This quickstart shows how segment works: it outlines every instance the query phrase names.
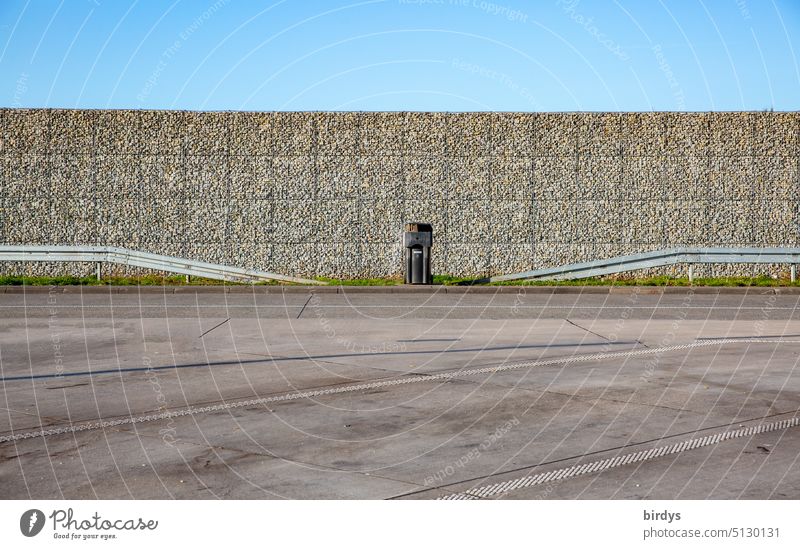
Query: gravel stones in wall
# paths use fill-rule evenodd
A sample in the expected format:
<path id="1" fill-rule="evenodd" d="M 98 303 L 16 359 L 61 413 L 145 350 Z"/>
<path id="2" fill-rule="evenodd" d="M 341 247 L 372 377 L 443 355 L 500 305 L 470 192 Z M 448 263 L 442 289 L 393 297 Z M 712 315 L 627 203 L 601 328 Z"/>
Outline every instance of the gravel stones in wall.
<path id="1" fill-rule="evenodd" d="M 35 110 L 0 110 L 0 238 L 7 243 L 115 245 L 301 276 L 360 277 L 400 276 L 402 269 L 401 231 L 406 221 L 432 222 L 434 229 L 433 269 L 438 274 L 473 276 L 504 273 L 675 246 L 715 245 L 798 246 L 800 226 L 798 164 L 800 117 L 797 113 L 315 113 Z M 697 273 L 750 273 L 754 267 L 710 266 Z M 27 272 L 53 272 L 53 265 L 26 265 Z M 66 266 L 68 270 L 89 272 L 89 266 Z M 5 265 L 5 271 L 21 270 L 21 266 Z"/>

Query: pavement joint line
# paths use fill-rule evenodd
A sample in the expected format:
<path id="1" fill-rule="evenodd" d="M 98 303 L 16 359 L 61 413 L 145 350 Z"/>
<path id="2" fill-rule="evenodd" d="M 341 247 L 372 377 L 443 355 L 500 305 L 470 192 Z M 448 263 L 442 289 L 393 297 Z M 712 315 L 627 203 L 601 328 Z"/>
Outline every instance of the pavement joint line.
<path id="1" fill-rule="evenodd" d="M 502 495 L 526 486 L 550 482 L 552 479 L 562 480 L 606 470 L 633 463 L 637 463 L 713 445 L 736 438 L 742 438 L 797 427 L 800 423 L 800 415 L 789 419 L 742 428 L 697 438 L 689 439 L 666 446 L 662 446 L 583 464 L 576 465 L 533 475 L 526 475 L 518 478 L 487 485 L 439 497 L 440 500 L 471 500 Z"/>
<path id="2" fill-rule="evenodd" d="M 298 392 L 233 402 L 224 402 L 217 404 L 199 407 L 192 407 L 153 414 L 123 417 L 112 420 L 103 420 L 67 425 L 44 430 L 29 431 L 0 436 L 0 444 L 27 439 L 44 437 L 117 427 L 121 425 L 129 425 L 202 414 L 279 402 L 284 402 L 345 393 L 360 392 L 386 387 L 434 381 L 443 381 L 482 374 L 491 374 L 528 368 L 559 365 L 568 365 L 593 361 L 656 354 L 693 348 L 745 343 L 760 344 L 800 343 L 800 340 L 745 340 L 739 339 L 731 340 L 722 340 L 700 341 L 685 344 L 606 353 L 597 353 L 543 360 L 527 361 L 510 364 L 453 371 L 436 374 L 409 376 L 394 379 L 322 389 Z"/>

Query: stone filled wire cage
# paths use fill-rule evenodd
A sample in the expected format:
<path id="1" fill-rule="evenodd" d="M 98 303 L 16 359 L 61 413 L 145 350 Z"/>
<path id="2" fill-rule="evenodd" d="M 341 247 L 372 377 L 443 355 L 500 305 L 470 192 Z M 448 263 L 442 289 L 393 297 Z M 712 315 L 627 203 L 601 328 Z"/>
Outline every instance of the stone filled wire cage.
<path id="1" fill-rule="evenodd" d="M 0 241 L 11 244 L 88 244 L 109 245 L 295 275 L 345 278 L 402 276 L 402 230 L 406 220 L 426 221 L 434 226 L 433 270 L 436 274 L 487 276 L 677 246 L 797 246 L 800 240 L 799 113 L 751 112 L 715 113 L 592 113 L 220 112 L 0 109 L 2 169 L 0 176 Z M 89 274 L 92 265 L 0 265 L 5 272 Z M 706 266 L 696 274 L 755 274 L 765 266 Z"/>

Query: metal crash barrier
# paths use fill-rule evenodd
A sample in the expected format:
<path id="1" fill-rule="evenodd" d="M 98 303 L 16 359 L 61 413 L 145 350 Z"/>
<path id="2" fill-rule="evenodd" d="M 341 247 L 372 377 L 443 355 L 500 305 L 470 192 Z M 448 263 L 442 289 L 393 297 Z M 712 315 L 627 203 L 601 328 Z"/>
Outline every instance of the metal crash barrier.
<path id="1" fill-rule="evenodd" d="M 87 262 L 96 264 L 96 277 L 100 279 L 102 262 L 137 267 L 231 282 L 247 282 L 252 283 L 271 280 L 301 284 L 324 285 L 326 282 L 283 275 L 267 272 L 223 265 L 108 246 L 48 246 L 0 245 L 0 261 L 29 262 Z"/>
<path id="2" fill-rule="evenodd" d="M 791 282 L 795 282 L 797 278 L 796 264 L 800 262 L 800 248 L 718 248 L 703 247 L 699 248 L 676 248 L 617 257 L 587 262 L 577 263 L 559 267 L 534 270 L 519 273 L 497 276 L 482 280 L 481 282 L 497 282 L 517 280 L 567 280 L 602 276 L 649 268 L 683 264 L 688 265 L 689 282 L 693 282 L 694 276 L 692 265 L 697 264 L 786 264 L 790 265 Z"/>

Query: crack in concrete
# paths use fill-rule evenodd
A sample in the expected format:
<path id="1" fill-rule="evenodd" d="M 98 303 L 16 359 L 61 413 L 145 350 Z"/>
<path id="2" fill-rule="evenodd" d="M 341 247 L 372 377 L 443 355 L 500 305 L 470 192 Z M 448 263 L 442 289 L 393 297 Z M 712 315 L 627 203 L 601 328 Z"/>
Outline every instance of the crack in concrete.
<path id="1" fill-rule="evenodd" d="M 609 338 L 598 333 L 588 329 L 567 318 L 563 319 L 568 323 L 578 328 L 607 341 L 610 343 L 618 343 L 615 341 L 613 341 Z M 650 347 L 637 338 L 635 341 L 637 344 L 642 346 L 646 348 L 650 348 Z"/>
<path id="2" fill-rule="evenodd" d="M 568 318 L 563 319 L 568 323 L 586 332 L 595 336 L 599 337 L 603 340 L 614 343 L 609 338 L 598 333 L 592 331 L 580 325 L 573 321 Z"/>
<path id="3" fill-rule="evenodd" d="M 314 294 L 312 293 L 308 298 L 307 300 L 302 307 L 296 318 L 297 319 L 299 319 L 305 310 L 307 306 L 313 298 Z"/>
<path id="4" fill-rule="evenodd" d="M 198 338 L 200 339 L 202 338 L 209 333 L 219 327 L 225 324 L 231 320 L 230 316 L 223 321 L 211 328 L 202 333 Z"/>

